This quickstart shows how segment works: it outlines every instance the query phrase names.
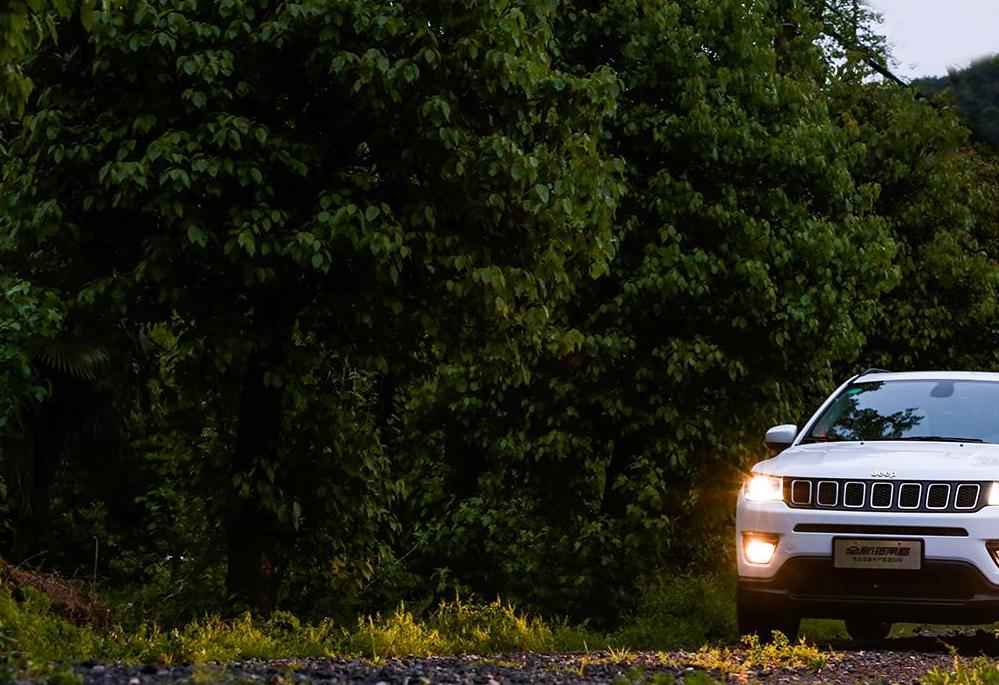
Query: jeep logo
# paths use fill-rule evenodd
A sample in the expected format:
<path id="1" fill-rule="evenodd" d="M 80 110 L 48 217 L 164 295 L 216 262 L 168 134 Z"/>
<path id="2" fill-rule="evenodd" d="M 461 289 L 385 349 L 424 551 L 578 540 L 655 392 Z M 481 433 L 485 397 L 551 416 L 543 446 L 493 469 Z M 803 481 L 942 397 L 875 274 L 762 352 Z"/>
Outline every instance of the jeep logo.
<path id="1" fill-rule="evenodd" d="M 871 478 L 895 478 L 897 472 L 891 471 L 881 471 L 879 472 L 875 472 L 871 473 Z"/>

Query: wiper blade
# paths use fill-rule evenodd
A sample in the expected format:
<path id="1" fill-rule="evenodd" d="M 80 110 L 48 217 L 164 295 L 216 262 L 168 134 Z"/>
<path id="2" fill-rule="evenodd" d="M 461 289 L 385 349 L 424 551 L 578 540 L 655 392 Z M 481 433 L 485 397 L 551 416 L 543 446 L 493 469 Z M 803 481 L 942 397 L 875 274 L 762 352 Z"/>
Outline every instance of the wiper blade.
<path id="1" fill-rule="evenodd" d="M 984 439 L 976 438 L 941 436 L 927 435 L 925 436 L 921 435 L 919 436 L 909 436 L 894 438 L 890 438 L 890 440 L 905 441 L 927 441 L 946 442 L 969 443 L 984 443 Z"/>

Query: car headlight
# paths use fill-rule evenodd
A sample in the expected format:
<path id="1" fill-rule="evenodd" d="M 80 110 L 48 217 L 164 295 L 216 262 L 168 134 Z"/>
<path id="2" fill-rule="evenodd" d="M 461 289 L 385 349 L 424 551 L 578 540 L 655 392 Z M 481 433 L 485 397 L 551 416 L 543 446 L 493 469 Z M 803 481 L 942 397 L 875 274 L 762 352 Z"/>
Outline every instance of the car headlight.
<path id="1" fill-rule="evenodd" d="M 989 487 L 988 505 L 999 505 L 999 482 L 993 482 Z"/>
<path id="2" fill-rule="evenodd" d="M 744 496 L 746 500 L 759 502 L 774 501 L 783 501 L 783 489 L 782 478 L 763 474 L 754 474 L 746 482 L 744 488 Z"/>

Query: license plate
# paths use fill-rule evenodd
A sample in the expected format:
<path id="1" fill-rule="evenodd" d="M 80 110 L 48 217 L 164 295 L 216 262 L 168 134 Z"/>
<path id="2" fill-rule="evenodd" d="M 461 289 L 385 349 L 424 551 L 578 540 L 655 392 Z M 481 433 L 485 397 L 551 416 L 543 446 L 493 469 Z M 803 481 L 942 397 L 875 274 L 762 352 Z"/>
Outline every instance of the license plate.
<path id="1" fill-rule="evenodd" d="M 834 568 L 920 570 L 922 559 L 922 540 L 837 539 L 833 541 Z"/>

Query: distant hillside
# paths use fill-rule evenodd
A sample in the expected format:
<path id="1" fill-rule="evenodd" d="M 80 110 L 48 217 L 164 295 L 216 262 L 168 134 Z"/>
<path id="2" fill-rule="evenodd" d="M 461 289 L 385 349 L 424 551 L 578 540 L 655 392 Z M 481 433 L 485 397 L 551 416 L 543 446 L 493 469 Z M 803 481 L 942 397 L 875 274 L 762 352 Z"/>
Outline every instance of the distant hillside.
<path id="1" fill-rule="evenodd" d="M 947 93 L 954 99 L 956 105 L 965 115 L 975 138 L 995 144 L 999 144 L 999 54 L 973 63 L 968 68 L 953 72 L 946 77 L 917 79 L 913 83 L 918 89 L 929 96 L 934 96 Z"/>

